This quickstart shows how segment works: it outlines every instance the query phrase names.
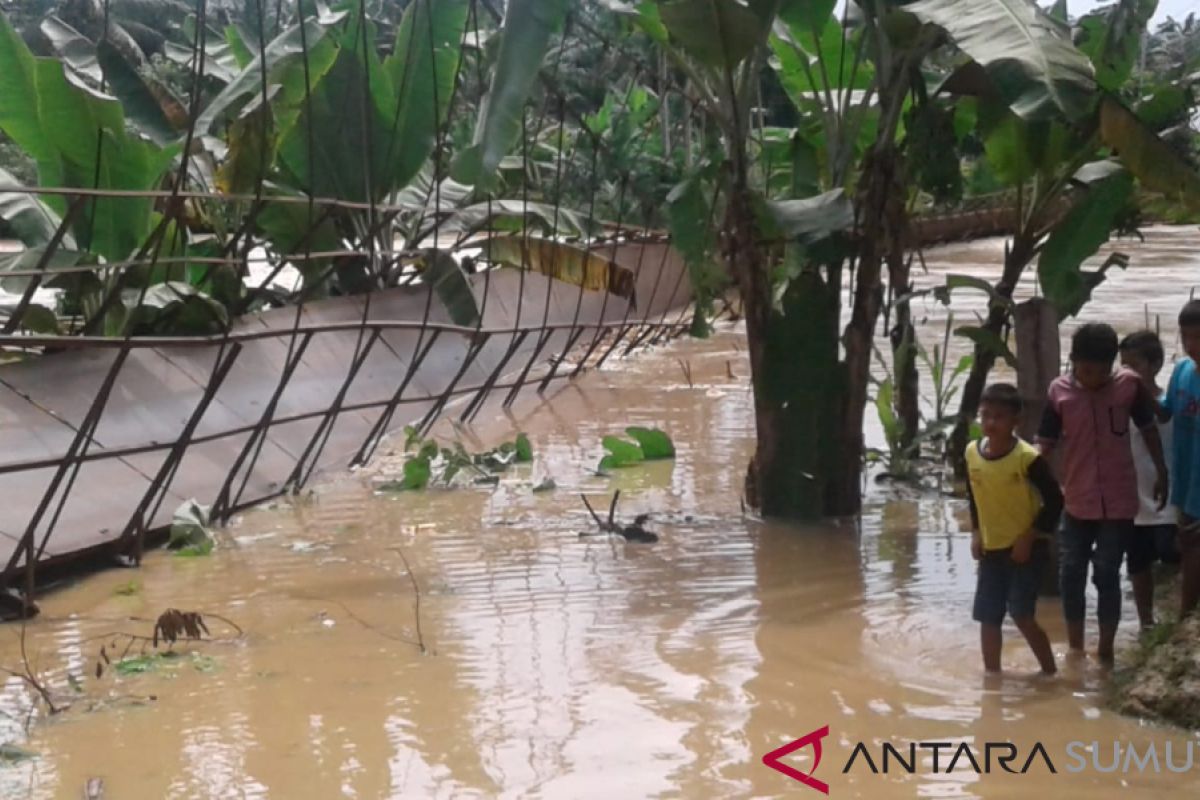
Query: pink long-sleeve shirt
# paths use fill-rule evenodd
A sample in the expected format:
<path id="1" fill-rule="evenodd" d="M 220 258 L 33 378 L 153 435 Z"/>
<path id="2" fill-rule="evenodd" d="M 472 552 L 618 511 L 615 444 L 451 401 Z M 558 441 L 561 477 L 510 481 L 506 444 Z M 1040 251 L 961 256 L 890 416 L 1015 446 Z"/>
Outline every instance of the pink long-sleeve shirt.
<path id="1" fill-rule="evenodd" d="M 1134 520 L 1139 508 L 1137 476 L 1130 445 L 1130 425 L 1142 430 L 1155 425 L 1153 401 L 1135 373 L 1122 367 L 1106 384 L 1095 390 L 1089 390 L 1078 384 L 1071 374 L 1060 376 L 1051 383 L 1038 437 L 1039 442 L 1061 451 L 1061 479 L 1067 513 L 1079 520 Z"/>

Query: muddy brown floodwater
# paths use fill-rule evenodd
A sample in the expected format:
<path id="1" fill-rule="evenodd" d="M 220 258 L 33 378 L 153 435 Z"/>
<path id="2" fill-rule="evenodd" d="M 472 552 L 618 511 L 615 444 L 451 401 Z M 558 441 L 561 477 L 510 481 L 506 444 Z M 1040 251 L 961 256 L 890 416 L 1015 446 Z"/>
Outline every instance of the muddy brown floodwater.
<path id="1" fill-rule="evenodd" d="M 901 496 L 873 486 L 860 524 L 791 527 L 743 518 L 738 501 L 753 428 L 742 332 L 728 329 L 706 341 L 684 340 L 592 373 L 511 419 L 500 416 L 473 428 L 466 443 L 494 444 L 523 429 L 534 443 L 536 463 L 510 471 L 497 488 L 376 495 L 371 482 L 400 466 L 396 455 L 371 472 L 334 478 L 306 500 L 248 512 L 221 534 L 219 549 L 206 559 L 151 553 L 141 570 L 101 572 L 44 597 L 44 615 L 28 625 L 26 648 L 36 670 L 75 701 L 69 710 L 49 718 L 38 710 L 24 734 L 32 698 L 19 678 L 8 678 L 0 695 L 0 737 L 36 755 L 0 768 L 0 796 L 77 798 L 89 778 L 100 777 L 113 798 L 730 797 L 817 796 L 761 762 L 763 754 L 826 724 L 830 730 L 816 774 L 836 797 L 1194 797 L 1200 789 L 1200 751 L 1186 773 L 1069 771 L 1094 755 L 1067 758 L 1068 742 L 1080 741 L 1108 768 L 1115 747 L 1173 744 L 1178 767 L 1193 735 L 1118 717 L 1102 709 L 1104 676 L 1092 662 L 1067 664 L 1056 680 L 1035 679 L 1033 658 L 1008 630 L 1004 678 L 984 680 L 970 610 L 974 570 L 961 502 L 936 496 Z M 1135 266 L 1103 286 L 1090 313 L 1129 329 L 1140 324 L 1145 301 L 1168 322 L 1198 276 L 1200 235 L 1184 229 L 1159 229 L 1132 251 Z M 242 639 L 176 648 L 185 654 L 145 673 L 94 675 L 101 638 L 114 631 L 150 632 L 149 620 L 168 607 L 220 614 L 244 627 Z M 933 771 L 926 748 L 914 773 L 873 774 L 861 759 L 845 775 L 842 768 L 859 740 L 878 758 L 885 741 L 906 753 L 909 741 L 971 743 L 981 760 L 987 742 L 1011 742 L 1019 748 L 1018 768 L 1039 741 L 1059 772 L 1036 760 L 1026 774 L 976 774 L 963 759 L 951 773 Z M 679 457 L 600 478 L 593 475 L 602 436 L 631 424 L 658 425 L 674 435 Z M 592 527 L 577 493 L 605 497 L 619 487 L 623 517 L 649 511 L 661 542 L 645 546 L 578 534 Z M 998 259 L 1000 244 L 984 242 L 932 252 L 929 268 L 978 272 Z M 20 666 L 19 626 L 0 627 L 0 665 Z M 1057 606 L 1049 600 L 1039 610 L 1061 657 L 1065 637 Z M 420 588 L 419 632 L 429 652 L 418 651 L 414 593 L 404 558 Z M 535 494 L 530 486 L 549 474 L 558 490 Z M 679 360 L 690 363 L 694 387 L 684 382 Z M 810 770 L 811 750 L 792 762 Z M 938 329 L 933 306 L 924 334 Z"/>

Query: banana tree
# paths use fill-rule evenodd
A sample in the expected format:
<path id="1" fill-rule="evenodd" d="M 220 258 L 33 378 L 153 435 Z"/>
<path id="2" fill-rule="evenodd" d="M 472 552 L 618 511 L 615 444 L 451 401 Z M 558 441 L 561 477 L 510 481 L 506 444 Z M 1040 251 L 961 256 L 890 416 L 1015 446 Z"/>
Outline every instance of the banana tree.
<path id="1" fill-rule="evenodd" d="M 1125 86 L 1137 62 L 1138 47 L 1155 6 L 1154 0 L 1125 0 L 1082 20 L 1073 46 L 1062 23 L 1030 8 L 1031 25 L 1058 30 L 1055 60 L 1048 60 L 1049 91 L 1039 111 L 1022 102 L 1004 104 L 1005 79 L 994 70 L 975 70 L 973 65 L 1001 62 L 1008 55 L 985 36 L 972 38 L 965 30 L 962 10 L 937 9 L 934 0 L 926 0 L 908 8 L 948 31 L 971 61 L 948 78 L 941 88 L 979 106 L 979 129 L 992 170 L 1015 191 L 1018 223 L 1007 246 L 1000 277 L 994 288 L 997 297 L 1010 300 L 1027 266 L 1036 260 L 1040 287 L 1062 318 L 1077 314 L 1111 266 L 1125 266 L 1121 256 L 1109 260 L 1096 271 L 1084 270 L 1083 265 L 1110 237 L 1132 202 L 1136 178 L 1144 190 L 1157 192 L 1183 207 L 1200 208 L 1200 175 L 1155 133 L 1149 112 L 1145 120 L 1122 102 L 1117 93 Z M 993 302 L 981 326 L 964 331 L 975 340 L 974 362 L 963 391 L 948 456 L 959 472 L 963 469 L 962 455 L 990 368 L 1003 351 L 1002 339 L 1012 311 L 1009 302 Z M 1095 74 L 1095 92 L 1087 94 L 1084 66 Z"/>
<path id="2" fill-rule="evenodd" d="M 266 68 L 258 55 L 246 63 L 199 118 L 201 132 L 216 132 L 223 124 L 228 132 L 228 153 L 215 178 L 223 191 L 249 190 L 269 178 L 268 197 L 313 198 L 312 204 L 268 203 L 255 221 L 277 266 L 294 262 L 304 276 L 306 297 L 329 287 L 340 292 L 359 292 L 413 280 L 418 273 L 435 285 L 457 323 L 474 324 L 479 318 L 456 260 L 422 252 L 431 246 L 453 249 L 480 233 L 519 229 L 535 236 L 588 235 L 592 228 L 580 214 L 555 206 L 494 196 L 499 173 L 522 136 L 526 101 L 551 41 L 563 24 L 567 3 L 511 3 L 500 30 L 494 63 L 482 64 L 485 55 L 464 46 L 480 36 L 466 0 L 418 0 L 406 6 L 395 26 L 393 43 L 385 55 L 378 43 L 380 26 L 355 1 L 282 33 L 262 50 L 272 58 Z M 448 149 L 448 114 L 454 94 L 461 89 L 468 52 L 476 61 L 468 66 L 491 72 L 471 143 L 450 160 Z M 519 265 L 595 288 L 587 270 L 567 269 L 574 256 L 545 257 L 554 243 L 535 239 Z M 474 240 L 471 247 L 482 246 L 486 262 L 514 267 L 512 251 Z M 316 197 L 386 206 L 386 213 L 343 206 L 317 208 Z M 380 252 L 402 251 L 400 257 L 372 260 L 360 253 L 372 245 Z M 348 249 L 358 254 L 312 258 L 306 254 Z M 265 106 L 258 101 L 264 79 L 271 102 Z"/>
<path id="3" fill-rule="evenodd" d="M 879 310 L 873 303 L 891 221 L 882 214 L 892 177 L 885 142 L 894 134 L 915 59 L 906 52 L 895 59 L 878 55 L 874 16 L 857 32 L 833 20 L 834 2 L 730 2 L 649 2 L 623 12 L 666 53 L 673 68 L 685 77 L 685 91 L 702 109 L 708 127 L 720 132 L 725 157 L 714 163 L 702 161 L 670 197 L 673 235 L 691 266 L 720 257 L 739 290 L 745 316 L 755 398 L 757 448 L 747 476 L 747 498 L 767 515 L 808 519 L 857 507 L 862 409 L 853 422 L 853 394 L 865 395 L 869 352 L 869 331 Z M 762 69 L 774 56 L 784 87 L 798 107 L 802 125 L 793 133 L 766 129 L 763 114 L 752 112 L 760 97 Z M 845 261 L 851 255 L 868 288 L 857 296 L 852 327 L 847 330 L 847 358 L 839 360 L 839 294 Z M 857 207 L 870 232 L 850 246 Z M 858 169 L 864 153 L 879 152 L 874 168 Z M 885 244 L 860 247 L 878 233 Z M 867 347 L 858 348 L 865 325 Z"/>

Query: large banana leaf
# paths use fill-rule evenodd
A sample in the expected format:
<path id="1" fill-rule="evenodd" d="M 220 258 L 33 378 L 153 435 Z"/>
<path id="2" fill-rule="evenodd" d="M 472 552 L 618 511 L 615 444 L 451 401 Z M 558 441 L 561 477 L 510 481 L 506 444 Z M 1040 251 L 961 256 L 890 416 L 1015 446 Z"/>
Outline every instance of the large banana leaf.
<path id="1" fill-rule="evenodd" d="M 473 189 L 444 176 L 435 187 L 436 174 L 431 162 L 427 162 L 405 186 L 393 196 L 391 203 L 404 209 L 407 214 L 415 212 L 418 218 L 424 219 L 435 211 L 448 213 L 455 212 L 470 195 Z"/>
<path id="2" fill-rule="evenodd" d="M 672 243 L 682 256 L 687 269 L 696 307 L 691 334 L 701 338 L 709 333 L 708 319 L 713 299 L 726 283 L 726 275 L 716 262 L 717 243 L 712 223 L 712 209 L 702 181 L 702 174 L 691 176 L 673 188 L 667 197 L 667 213 Z"/>
<path id="3" fill-rule="evenodd" d="M 1158 6 L 1158 0 L 1119 0 L 1111 5 L 1103 7 L 1079 20 L 1076 44 L 1091 60 L 1094 66 L 1098 85 L 1108 91 L 1117 91 L 1130 76 L 1139 52 L 1142 38 Z"/>
<path id="4" fill-rule="evenodd" d="M 274 120 L 269 107 L 260 106 L 251 112 L 238 117 L 229 124 L 226 131 L 227 155 L 216 172 L 216 188 L 222 192 L 232 194 L 253 192 L 272 165 L 275 153 L 276 135 Z"/>
<path id="5" fill-rule="evenodd" d="M 759 222 L 767 236 L 811 243 L 834 233 L 852 228 L 854 224 L 854 214 L 853 205 L 843 190 L 839 188 L 813 197 L 780 201 L 765 201 L 759 211 Z"/>
<path id="6" fill-rule="evenodd" d="M 177 138 L 188 122 L 188 114 L 181 101 L 164 84 L 140 72 L 137 64 L 130 63 L 127 51 L 105 39 L 95 44 L 56 16 L 50 16 L 41 23 L 41 30 L 65 64 L 76 74 L 84 76 L 94 85 L 105 84 L 105 88 L 120 100 L 127 116 L 140 130 L 161 146 Z"/>
<path id="7" fill-rule="evenodd" d="M 40 162 L 44 159 L 53 159 L 56 155 L 54 148 L 43 135 L 37 112 L 37 67 L 35 59 L 4 14 L 0 13 L 0 129 L 34 160 Z"/>
<path id="8" fill-rule="evenodd" d="M 23 251 L 0 258 L 0 290 L 14 294 L 24 293 L 33 277 L 25 275 L 7 275 L 12 272 L 31 272 L 37 270 L 42 259 L 45 255 L 45 248 L 33 247 Z M 67 249 L 56 249 L 40 268 L 46 278 L 52 278 L 54 273 L 69 269 L 87 261 L 86 254 Z"/>
<path id="9" fill-rule="evenodd" d="M 1026 120 L 1011 112 L 1006 108 L 983 104 L 979 119 L 988 163 L 995 175 L 1011 187 L 1015 187 L 1033 179 L 1038 174 L 1051 175 L 1072 153 L 1072 132 L 1063 122 L 1050 119 Z"/>
<path id="10" fill-rule="evenodd" d="M 415 0 L 405 11 L 398 29 L 393 53 L 383 64 L 398 95 L 398 106 L 390 127 L 386 146 L 391 157 L 387 159 L 391 170 L 389 185 L 393 190 L 406 186 L 418 173 L 433 151 L 438 130 L 445 120 L 459 67 L 462 36 L 465 28 L 468 6 L 467 0 Z"/>
<path id="11" fill-rule="evenodd" d="M 919 0 L 903 7 L 905 11 L 916 15 L 921 21 L 944 29 L 960 49 L 986 69 L 1001 98 L 1021 117 L 1034 118 L 1064 114 L 1071 120 L 1085 116 L 1092 107 L 1096 85 L 1093 68 L 1087 57 L 1072 45 L 1066 26 L 1041 11 L 1032 0 Z"/>
<path id="12" fill-rule="evenodd" d="M 493 237 L 482 245 L 483 252 L 489 260 L 537 272 L 560 281 L 580 286 L 586 290 L 605 291 L 630 300 L 634 299 L 636 281 L 633 272 L 592 252 L 588 252 L 575 246 L 544 239 L 513 236 L 509 237 Z"/>
<path id="13" fill-rule="evenodd" d="M 439 233 L 467 236 L 483 229 L 521 231 L 528 227 L 534 226 L 551 235 L 566 236 L 582 236 L 591 233 L 594 226 L 578 212 L 545 204 L 518 200 L 496 200 L 463 207 L 439 223 L 437 227 Z"/>
<path id="14" fill-rule="evenodd" d="M 132 190 L 154 189 L 179 148 L 162 148 L 128 133 L 122 107 L 115 99 L 94 92 L 67 79 L 64 64 L 52 58 L 34 58 L 4 16 L 0 14 L 0 128 L 37 163 L 40 183 L 45 186 Z M 151 200 L 137 198 L 100 198 L 91 203 L 85 213 L 77 215 L 73 230 L 78 247 L 111 260 L 125 258 L 143 242 L 151 227 Z M 66 209 L 62 198 L 47 198 L 45 204 L 60 214 Z"/>
<path id="15" fill-rule="evenodd" d="M 1061 319 L 1076 314 L 1089 299 L 1092 291 L 1104 278 L 1104 270 L 1085 272 L 1081 268 L 1085 260 L 1093 255 L 1109 238 L 1115 221 L 1133 193 L 1133 177 L 1122 169 L 1090 185 L 1084 198 L 1078 202 L 1050 234 L 1039 256 L 1038 273 L 1040 284 L 1047 299 L 1056 307 Z"/>
<path id="16" fill-rule="evenodd" d="M 165 86 L 140 74 L 134 66 L 129 64 L 124 55 L 107 41 L 103 41 L 97 46 L 96 55 L 103 70 L 110 91 L 121 101 L 124 112 L 133 123 L 159 145 L 166 145 L 179 137 L 187 124 L 189 115 L 182 102 Z"/>
<path id="17" fill-rule="evenodd" d="M 794 31 L 805 30 L 821 30 L 826 21 L 830 19 L 836 5 L 836 0 L 783 0 L 778 11 L 778 18 Z"/>
<path id="18" fill-rule="evenodd" d="M 699 175 L 693 175 L 673 188 L 667 197 L 667 211 L 673 245 L 683 257 L 694 285 L 698 283 L 697 278 L 708 274 L 717 248 L 712 223 L 712 210 Z"/>
<path id="19" fill-rule="evenodd" d="M 874 82 L 874 66 L 865 60 L 854 67 L 858 48 L 857 41 L 863 32 L 855 31 L 844 35 L 840 24 L 830 16 L 817 28 L 806 28 L 778 23 L 770 39 L 773 55 L 772 64 L 785 90 L 796 105 L 802 107 L 806 101 L 818 100 L 824 102 L 824 90 L 855 89 L 867 89 Z"/>
<path id="20" fill-rule="evenodd" d="M 763 29 L 763 20 L 754 10 L 738 0 L 676 0 L 659 3 L 659 12 L 672 40 L 678 43 L 683 50 L 699 61 L 715 69 L 732 70 L 748 56 L 759 42 Z"/>
<path id="21" fill-rule="evenodd" d="M 95 94 L 69 82 L 61 62 L 39 59 L 37 66 L 38 111 L 44 135 L 57 151 L 55 157 L 38 159 L 39 178 L 44 185 L 88 187 L 124 190 L 154 189 L 179 147 L 162 148 L 127 133 L 120 104 L 111 98 Z M 109 198 L 96 199 L 85 214 L 80 214 L 73 228 L 79 247 L 112 260 L 126 258 L 141 245 L 151 228 L 152 201 L 145 198 Z"/>
<path id="22" fill-rule="evenodd" d="M 249 36 L 242 25 L 236 23 L 225 27 L 224 36 L 230 52 L 235 60 L 239 69 L 244 69 L 258 54 L 255 37 Z"/>
<path id="23" fill-rule="evenodd" d="M 510 0 L 506 8 L 497 63 L 493 71 L 490 86 L 481 106 L 471 146 L 458 155 L 451 174 L 459 182 L 475 186 L 490 184 L 503 158 L 512 148 L 522 134 L 525 103 L 533 86 L 551 37 L 562 28 L 568 5 L 567 0 Z"/>
<path id="24" fill-rule="evenodd" d="M 0 167 L 0 187 L 4 187 L 5 191 L 0 191 L 0 220 L 4 221 L 28 249 L 42 245 L 50 241 L 61 224 L 61 216 L 36 195 L 10 191 L 14 187 L 20 186 L 20 182 L 10 173 Z M 62 243 L 65 248 L 74 248 L 74 240 L 69 233 Z"/>
<path id="25" fill-rule="evenodd" d="M 72 27 L 56 16 L 51 15 L 41 22 L 40 29 L 55 51 L 75 72 L 85 76 L 98 85 L 102 80 L 103 75 L 96 56 L 96 49 L 93 43 Z"/>
<path id="26" fill-rule="evenodd" d="M 388 193 L 395 153 L 389 153 L 391 125 L 396 116 L 397 98 L 391 79 L 378 58 L 374 24 L 367 20 L 365 33 L 355 15 L 335 34 L 338 47 L 332 66 L 312 91 L 310 101 L 304 104 L 295 125 L 280 139 L 279 154 L 281 161 L 303 191 L 318 196 L 363 202 L 380 199 Z"/>
<path id="27" fill-rule="evenodd" d="M 299 24 L 281 33 L 267 45 L 263 54 L 258 55 L 237 74 L 199 116 L 196 125 L 197 133 L 208 134 L 216 122 L 228 113 L 261 93 L 261 65 L 264 58 L 267 66 L 267 88 L 269 93 L 274 86 L 294 84 L 296 73 L 300 75 L 300 95 L 303 96 L 303 62 L 304 44 L 308 47 L 310 80 L 315 84 L 332 61 L 332 51 L 327 48 L 321 50 L 318 46 L 336 22 L 347 16 L 343 11 L 331 19 L 311 17 L 304 21 L 304 38 Z"/>
<path id="28" fill-rule="evenodd" d="M 1135 115 L 1114 98 L 1105 95 L 1100 104 L 1100 137 L 1102 142 L 1118 154 L 1122 163 L 1135 175 L 1144 187 L 1158 192 L 1193 209 L 1200 209 L 1200 175 L 1169 145 L 1163 141 Z"/>

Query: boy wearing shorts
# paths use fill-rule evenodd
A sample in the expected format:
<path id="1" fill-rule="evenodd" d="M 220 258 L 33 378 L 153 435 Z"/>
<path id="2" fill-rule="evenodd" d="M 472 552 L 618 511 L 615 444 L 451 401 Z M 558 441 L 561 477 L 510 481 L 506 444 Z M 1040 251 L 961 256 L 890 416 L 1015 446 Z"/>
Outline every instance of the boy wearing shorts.
<path id="1" fill-rule="evenodd" d="M 971 553 L 979 563 L 973 617 L 981 626 L 981 647 L 985 671 L 1000 671 L 1003 620 L 1007 611 L 1035 654 L 1044 675 L 1057 672 L 1048 637 L 1035 618 L 1036 606 L 1042 571 L 1049 560 L 1048 544 L 1062 511 L 1062 494 L 1049 466 L 1033 446 L 1021 440 L 1015 433 L 1022 406 L 1017 388 L 1009 384 L 997 383 L 985 388 L 979 409 L 982 438 L 969 444 L 965 453 L 969 479 L 968 490 L 973 532 Z"/>

